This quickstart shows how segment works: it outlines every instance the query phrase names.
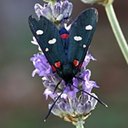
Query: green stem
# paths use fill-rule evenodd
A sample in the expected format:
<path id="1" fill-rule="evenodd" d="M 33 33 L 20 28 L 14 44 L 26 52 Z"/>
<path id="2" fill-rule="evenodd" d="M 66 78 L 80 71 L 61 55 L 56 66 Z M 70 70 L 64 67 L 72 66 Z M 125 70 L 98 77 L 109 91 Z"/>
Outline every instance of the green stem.
<path id="1" fill-rule="evenodd" d="M 78 121 L 76 124 L 76 128 L 84 128 L 84 123 L 86 123 L 82 120 Z"/>
<path id="2" fill-rule="evenodd" d="M 124 36 L 121 29 L 115 13 L 113 7 L 113 5 L 111 4 L 109 4 L 105 6 L 105 9 L 110 23 L 115 36 L 117 40 L 119 46 L 122 52 L 127 63 L 128 65 L 128 45 Z"/>

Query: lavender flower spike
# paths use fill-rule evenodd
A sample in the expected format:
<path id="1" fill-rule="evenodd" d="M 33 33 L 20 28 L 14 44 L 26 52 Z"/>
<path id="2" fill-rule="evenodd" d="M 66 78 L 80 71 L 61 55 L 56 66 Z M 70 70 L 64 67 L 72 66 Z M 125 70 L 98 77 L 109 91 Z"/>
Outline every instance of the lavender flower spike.
<path id="1" fill-rule="evenodd" d="M 31 60 L 35 68 L 32 74 L 33 78 L 37 73 L 42 79 L 42 82 L 45 89 L 44 94 L 46 98 L 46 101 L 49 97 L 51 98 L 53 102 L 48 104 L 49 111 L 45 119 L 45 121 L 52 112 L 54 115 L 64 119 L 66 121 L 70 122 L 78 128 L 83 128 L 83 124 L 85 123 L 86 118 L 90 116 L 92 111 L 93 110 L 94 110 L 97 104 L 97 102 L 99 102 L 103 104 L 98 98 L 96 94 L 92 93 L 92 89 L 95 88 L 99 88 L 95 81 L 91 80 L 90 79 L 91 75 L 91 71 L 87 68 L 87 66 L 91 60 L 95 60 L 95 59 L 91 54 L 87 53 L 85 58 L 83 62 L 80 66 L 79 71 L 71 77 L 71 82 L 64 79 L 57 72 L 60 69 L 57 69 L 53 66 L 56 64 L 56 59 L 54 65 L 48 63 L 48 61 L 52 60 L 52 56 L 54 60 L 55 57 L 50 55 L 50 59 L 48 59 L 49 57 L 44 55 L 42 51 L 38 53 L 33 55 L 30 60 Z M 64 26 L 67 22 L 67 21 L 70 16 L 71 15 L 73 6 L 72 3 L 67 0 L 45 0 L 45 2 L 49 2 L 41 6 L 39 3 L 35 4 L 34 8 L 38 18 L 40 19 L 41 15 L 45 17 L 52 22 L 59 28 L 60 27 L 64 27 Z M 38 45 L 37 38 L 33 37 L 33 39 L 32 43 L 36 45 Z M 65 77 L 72 75 L 72 74 L 67 75 L 66 73 Z M 64 68 L 63 64 L 62 67 L 58 67 L 60 68 Z M 69 66 L 68 70 L 72 69 Z M 53 51 L 51 50 L 54 54 L 54 49 Z M 54 31 L 53 29 L 53 33 L 54 35 Z"/>

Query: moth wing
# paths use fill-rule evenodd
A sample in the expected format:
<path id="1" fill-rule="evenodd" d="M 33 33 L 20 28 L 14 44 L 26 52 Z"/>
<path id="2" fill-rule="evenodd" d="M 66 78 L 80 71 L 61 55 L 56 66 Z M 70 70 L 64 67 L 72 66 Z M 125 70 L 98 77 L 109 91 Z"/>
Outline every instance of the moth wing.
<path id="1" fill-rule="evenodd" d="M 61 42 L 62 42 L 60 37 L 59 32 L 55 25 L 47 19 L 45 17 L 41 16 L 39 20 L 37 20 L 31 16 L 29 18 L 29 25 L 32 32 L 38 43 L 47 59 L 51 66 L 52 65 L 56 64 L 54 63 L 60 61 L 58 62 L 64 63 L 65 59 L 65 56 L 63 47 Z"/>
<path id="2" fill-rule="evenodd" d="M 83 62 L 86 55 L 87 51 L 92 39 L 94 33 L 96 28 L 96 24 L 98 20 L 98 13 L 96 9 L 92 8 L 88 9 L 82 12 L 77 18 L 72 25 L 70 31 L 70 41 L 68 51 L 68 61 L 71 63 L 73 63 L 74 60 L 76 60 L 80 63 L 82 63 Z"/>

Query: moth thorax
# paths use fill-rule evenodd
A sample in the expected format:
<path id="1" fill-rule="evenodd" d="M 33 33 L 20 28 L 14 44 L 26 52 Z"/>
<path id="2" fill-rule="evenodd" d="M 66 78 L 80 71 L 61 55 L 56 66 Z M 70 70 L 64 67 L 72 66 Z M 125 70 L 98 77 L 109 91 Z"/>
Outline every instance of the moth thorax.
<path id="1" fill-rule="evenodd" d="M 73 76 L 74 76 L 73 71 L 72 65 L 68 64 L 64 65 L 63 66 L 62 72 L 63 76 L 63 79 L 67 81 L 68 81 L 72 80 Z"/>

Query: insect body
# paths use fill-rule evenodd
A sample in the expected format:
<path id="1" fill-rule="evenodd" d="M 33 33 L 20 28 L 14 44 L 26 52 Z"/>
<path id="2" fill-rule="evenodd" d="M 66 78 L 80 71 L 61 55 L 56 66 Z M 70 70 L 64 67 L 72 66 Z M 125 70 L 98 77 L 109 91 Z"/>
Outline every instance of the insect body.
<path id="1" fill-rule="evenodd" d="M 96 9 L 92 8 L 91 8 L 82 12 L 74 22 L 73 22 L 69 31 L 64 28 L 64 27 L 59 30 L 57 28 L 52 22 L 45 18 L 46 17 L 41 16 L 39 20 L 33 19 L 31 15 L 29 18 L 29 22 L 30 28 L 38 43 L 52 68 L 53 72 L 55 72 L 67 83 L 72 83 L 72 80 L 75 76 L 80 70 L 85 57 L 92 38 L 95 31 L 96 25 L 98 18 L 98 14 Z"/>

